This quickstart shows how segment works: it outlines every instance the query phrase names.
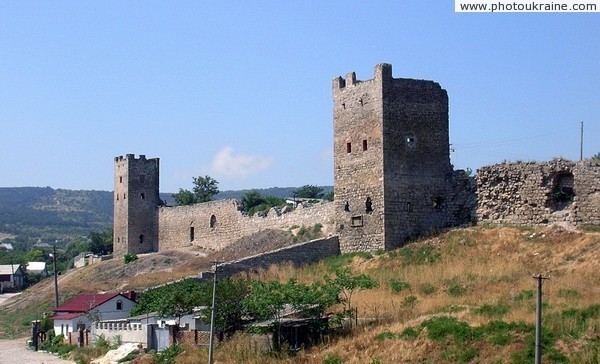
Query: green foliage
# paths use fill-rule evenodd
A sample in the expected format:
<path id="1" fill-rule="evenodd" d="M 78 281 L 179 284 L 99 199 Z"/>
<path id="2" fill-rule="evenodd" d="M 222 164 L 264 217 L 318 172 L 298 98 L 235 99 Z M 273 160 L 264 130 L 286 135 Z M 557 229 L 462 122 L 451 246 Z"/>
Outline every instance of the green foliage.
<path id="1" fill-rule="evenodd" d="M 484 305 L 477 309 L 476 312 L 481 315 L 490 317 L 495 316 L 502 316 L 506 314 L 510 311 L 510 306 L 509 306 L 505 304 L 484 304 Z"/>
<path id="2" fill-rule="evenodd" d="M 330 191 L 332 192 L 326 193 L 323 197 L 323 199 L 329 201 L 334 201 L 334 191 Z"/>
<path id="3" fill-rule="evenodd" d="M 579 298 L 581 297 L 581 293 L 577 292 L 579 291 L 568 289 L 564 289 L 560 288 L 558 292 L 558 297 L 561 297 L 570 299 L 575 298 Z"/>
<path id="4" fill-rule="evenodd" d="M 322 362 L 322 364 L 341 364 L 342 362 L 342 361 L 338 354 L 333 353 L 329 353 Z"/>
<path id="5" fill-rule="evenodd" d="M 318 199 L 323 197 L 323 188 L 321 187 L 316 186 L 312 185 L 305 185 L 300 187 L 294 191 L 294 197 L 303 198 Z"/>
<path id="6" fill-rule="evenodd" d="M 420 332 L 420 331 L 412 327 L 407 327 L 409 328 L 405 328 L 398 336 L 400 338 L 409 340 L 413 340 L 415 339 L 419 336 Z"/>
<path id="7" fill-rule="evenodd" d="M 412 308 L 416 305 L 417 301 L 417 296 L 411 296 L 413 295 L 405 297 L 405 298 L 401 304 L 402 307 L 407 308 Z"/>
<path id="8" fill-rule="evenodd" d="M 449 296 L 454 297 L 459 297 L 463 295 L 467 292 L 467 289 L 458 279 L 454 278 L 455 279 L 451 279 L 448 283 L 448 288 L 447 292 Z"/>
<path id="9" fill-rule="evenodd" d="M 201 203 L 211 201 L 213 196 L 219 193 L 218 185 L 218 181 L 207 175 L 205 176 L 193 177 L 193 182 L 194 186 L 192 191 L 180 188 L 178 193 L 173 194 L 172 196 L 175 200 L 177 205 L 181 206 L 184 205 L 189 205 L 197 203 Z"/>
<path id="10" fill-rule="evenodd" d="M 266 212 L 273 207 L 281 207 L 286 204 L 285 200 L 279 197 L 273 196 L 262 196 L 257 190 L 253 190 L 244 194 L 242 198 L 242 210 L 252 216 L 258 212 Z"/>
<path id="11" fill-rule="evenodd" d="M 600 152 L 597 153 L 590 158 L 593 160 L 600 160 Z"/>
<path id="12" fill-rule="evenodd" d="M 174 364 L 178 355 L 184 351 L 183 347 L 179 344 L 173 344 L 166 349 L 159 353 L 155 354 L 155 359 L 157 364 Z"/>
<path id="13" fill-rule="evenodd" d="M 405 247 L 391 251 L 389 252 L 389 256 L 392 257 L 400 256 L 402 260 L 402 264 L 405 266 L 412 265 L 433 264 L 441 259 L 441 254 L 435 246 L 427 245 L 428 246 L 414 247 Z"/>
<path id="14" fill-rule="evenodd" d="M 534 298 L 535 297 L 535 293 L 534 290 L 525 290 L 520 292 L 516 295 L 513 298 L 514 301 L 519 301 L 530 300 Z"/>
<path id="15" fill-rule="evenodd" d="M 137 255 L 133 253 L 128 253 L 124 255 L 123 259 L 125 264 L 128 264 L 138 259 Z"/>
<path id="16" fill-rule="evenodd" d="M 457 342 L 471 341 L 477 339 L 481 336 L 480 332 L 471 328 L 466 322 L 460 321 L 453 317 L 442 316 L 429 319 L 420 324 L 422 328 L 427 328 L 427 335 L 429 339 L 436 341 L 443 341 L 452 336 Z"/>
<path id="17" fill-rule="evenodd" d="M 348 266 L 352 262 L 355 257 L 360 257 L 364 259 L 372 259 L 373 255 L 368 252 L 355 252 L 351 253 L 347 253 L 336 256 L 333 256 L 325 258 L 324 261 L 329 271 L 334 272 L 340 269 L 340 268 Z"/>
<path id="18" fill-rule="evenodd" d="M 345 311 L 350 313 L 352 308 L 351 303 L 352 294 L 357 290 L 363 290 L 376 288 L 379 286 L 377 282 L 370 277 L 364 274 L 358 275 L 352 275 L 351 269 L 345 267 L 334 270 L 335 278 L 332 278 L 327 275 L 325 277 L 325 284 L 330 286 L 339 291 L 341 296 L 339 301 L 344 304 Z"/>
<path id="19" fill-rule="evenodd" d="M 111 226 L 101 231 L 94 231 L 90 232 L 88 236 L 89 242 L 89 248 L 92 253 L 100 255 L 104 255 L 112 253 L 113 249 L 113 230 Z"/>
<path id="20" fill-rule="evenodd" d="M 411 284 L 405 281 L 399 280 L 393 278 L 389 280 L 389 285 L 393 293 L 398 293 L 404 290 L 411 290 Z"/>
<path id="21" fill-rule="evenodd" d="M 379 341 L 383 341 L 389 339 L 394 339 L 396 338 L 396 334 L 388 330 L 384 330 L 384 331 L 380 333 L 375 336 L 375 340 Z"/>
<path id="22" fill-rule="evenodd" d="M 101 334 L 96 337 L 95 345 L 94 343 L 94 345 L 99 348 L 103 348 L 108 349 L 111 347 L 110 339 L 106 338 L 104 334 Z"/>

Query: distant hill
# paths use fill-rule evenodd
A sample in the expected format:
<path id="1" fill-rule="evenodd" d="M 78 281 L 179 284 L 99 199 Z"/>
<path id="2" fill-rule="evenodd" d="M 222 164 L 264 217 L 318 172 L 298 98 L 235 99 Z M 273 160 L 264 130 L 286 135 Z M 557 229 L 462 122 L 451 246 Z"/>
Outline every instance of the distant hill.
<path id="1" fill-rule="evenodd" d="M 75 236 L 84 236 L 93 230 L 100 230 L 113 225 L 113 192 L 106 191 L 54 189 L 50 187 L 0 187 L 0 233 L 9 234 L 16 236 L 15 240 L 31 244 L 39 240 L 46 242 L 52 242 L 56 240 L 67 240 Z M 274 188 L 264 189 L 254 189 L 264 196 L 271 195 L 284 198 L 292 196 L 296 187 Z M 244 194 L 250 190 L 243 190 L 233 191 L 220 192 L 214 199 L 241 199 Z M 161 198 L 171 205 L 175 203 L 171 193 L 161 193 Z M 323 186 L 324 193 L 333 191 L 333 186 Z"/>

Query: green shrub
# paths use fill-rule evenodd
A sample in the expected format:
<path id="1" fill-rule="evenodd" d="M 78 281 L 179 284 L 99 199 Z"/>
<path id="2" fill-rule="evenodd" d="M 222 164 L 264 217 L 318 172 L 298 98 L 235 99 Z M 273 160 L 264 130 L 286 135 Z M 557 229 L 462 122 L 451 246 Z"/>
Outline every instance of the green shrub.
<path id="1" fill-rule="evenodd" d="M 448 295 L 452 297 L 459 297 L 465 294 L 467 290 L 461 283 L 460 281 L 453 281 L 448 288 Z"/>
<path id="2" fill-rule="evenodd" d="M 476 310 L 477 313 L 481 315 L 490 317 L 493 316 L 502 316 L 509 312 L 510 310 L 510 306 L 503 304 L 485 304 Z"/>
<path id="3" fill-rule="evenodd" d="M 406 308 L 411 308 L 415 306 L 416 305 L 417 297 L 413 296 L 407 296 L 403 301 L 401 305 Z"/>
<path id="4" fill-rule="evenodd" d="M 123 257 L 125 265 L 126 264 L 128 264 L 138 259 L 137 255 L 133 253 L 128 253 Z"/>
<path id="5" fill-rule="evenodd" d="M 175 358 L 183 351 L 183 347 L 179 344 L 173 344 L 166 349 L 160 352 L 155 355 L 156 363 L 161 364 L 171 364 L 175 363 Z"/>
<path id="6" fill-rule="evenodd" d="M 329 353 L 322 362 L 322 364 L 341 364 L 342 362 L 341 358 L 337 354 L 333 353 Z"/>
<path id="7" fill-rule="evenodd" d="M 383 341 L 387 339 L 392 339 L 396 338 L 396 335 L 392 332 L 388 330 L 384 330 L 384 331 L 380 333 L 375 336 L 375 340 L 379 341 Z"/>
<path id="8" fill-rule="evenodd" d="M 535 294 L 534 290 L 526 290 L 522 291 L 515 296 L 513 298 L 514 301 L 520 301 L 529 300 L 534 298 Z"/>
<path id="9" fill-rule="evenodd" d="M 453 317 L 441 316 L 443 317 L 437 317 L 424 321 L 420 326 L 428 329 L 427 334 L 428 338 L 435 341 L 444 341 L 448 336 L 452 336 L 458 342 L 463 342 L 477 339 L 482 336 L 480 331 L 472 329 L 466 322 L 460 321 Z"/>
<path id="10" fill-rule="evenodd" d="M 411 286 L 408 282 L 392 278 L 389 282 L 389 285 L 393 293 L 398 293 L 404 290 L 411 290 Z"/>
<path id="11" fill-rule="evenodd" d="M 312 233 L 315 234 L 315 235 L 320 233 L 322 229 L 323 225 L 319 223 L 318 223 L 313 226 Z"/>
<path id="12" fill-rule="evenodd" d="M 416 329 L 412 327 L 407 327 L 409 328 L 405 328 L 398 336 L 400 338 L 405 339 L 412 340 L 416 339 L 419 335 L 420 332 Z"/>
<path id="13" fill-rule="evenodd" d="M 441 254 L 438 252 L 436 247 L 428 245 L 429 246 L 417 247 L 404 247 L 394 251 L 390 252 L 390 256 L 399 255 L 401 258 L 403 266 L 412 265 L 433 264 L 441 259 Z"/>
<path id="14" fill-rule="evenodd" d="M 559 289 L 558 293 L 558 297 L 567 298 L 577 298 L 581 297 L 581 293 L 577 292 L 579 291 L 568 289 Z"/>

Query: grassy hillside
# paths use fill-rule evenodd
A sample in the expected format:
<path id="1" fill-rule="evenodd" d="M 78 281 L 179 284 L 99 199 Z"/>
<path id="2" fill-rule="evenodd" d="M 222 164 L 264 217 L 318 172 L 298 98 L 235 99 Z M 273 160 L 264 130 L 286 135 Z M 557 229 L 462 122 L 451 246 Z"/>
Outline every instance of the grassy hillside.
<path id="1" fill-rule="evenodd" d="M 476 227 L 450 231 L 436 237 L 419 241 L 395 251 L 346 255 L 301 268 L 275 266 L 254 276 L 261 279 L 277 279 L 283 281 L 294 278 L 307 283 L 322 279 L 334 266 L 347 265 L 355 272 L 368 274 L 380 283 L 379 289 L 355 292 L 351 302 L 358 308 L 358 326 L 343 335 L 327 337 L 324 344 L 300 352 L 294 357 L 279 358 L 259 352 L 244 333 L 219 346 L 215 354 L 216 362 L 275 363 L 379 363 L 422 362 L 529 363 L 533 361 L 533 326 L 535 315 L 535 280 L 531 277 L 540 273 L 551 278 L 544 283 L 545 362 L 598 363 L 600 336 L 600 235 L 596 232 L 571 231 L 556 227 L 540 228 Z M 68 296 L 88 288 L 100 290 L 140 288 L 196 272 L 210 257 L 195 256 L 198 252 L 147 255 L 137 270 L 118 261 L 108 261 L 97 267 L 87 267 L 61 277 L 62 292 Z M 33 317 L 33 313 L 49 308 L 52 297 L 52 282 L 46 282 L 4 305 L 0 314 L 0 328 L 5 328 L 2 337 L 26 333 L 25 323 Z M 188 349 L 178 362 L 188 363 L 205 362 L 206 350 Z"/>

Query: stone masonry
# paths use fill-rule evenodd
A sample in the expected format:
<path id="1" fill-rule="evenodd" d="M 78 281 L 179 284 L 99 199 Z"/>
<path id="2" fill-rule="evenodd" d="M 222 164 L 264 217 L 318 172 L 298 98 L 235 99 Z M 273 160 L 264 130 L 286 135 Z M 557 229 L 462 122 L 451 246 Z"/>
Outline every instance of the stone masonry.
<path id="1" fill-rule="evenodd" d="M 478 221 L 485 222 L 527 225 L 566 222 L 573 225 L 600 224 L 600 162 L 588 160 L 577 163 L 560 159 L 556 159 L 550 162 L 540 163 L 533 162 L 505 163 L 484 167 L 478 170 L 477 179 L 478 206 L 477 213 Z"/>
<path id="2" fill-rule="evenodd" d="M 465 224 L 474 218 L 475 200 L 472 196 L 475 184 L 462 172 L 453 172 L 449 157 L 448 97 L 446 91 L 433 81 L 393 78 L 391 64 L 380 64 L 375 67 L 375 78 L 365 81 L 358 81 L 354 73 L 347 74 L 345 78 L 338 77 L 333 80 L 334 118 L 334 186 L 338 232 L 342 251 L 388 250 L 403 245 L 408 239 L 430 233 L 437 229 Z"/>
<path id="3" fill-rule="evenodd" d="M 545 163 L 507 163 L 480 168 L 476 181 L 460 170 L 454 171 L 450 162 L 448 94 L 437 82 L 392 77 L 392 65 L 380 64 L 375 67 L 374 79 L 359 81 L 353 72 L 333 80 L 334 183 L 335 201 L 281 210 L 273 209 L 264 217 L 250 217 L 242 213 L 237 200 L 220 200 L 188 206 L 166 207 L 159 198 L 159 159 L 129 154 L 115 158 L 114 243 L 116 256 L 194 246 L 211 250 L 220 250 L 240 238 L 265 229 L 288 229 L 293 226 L 312 226 L 317 223 L 335 225 L 335 239 L 326 239 L 321 249 L 325 255 L 337 250 L 333 246 L 339 243 L 340 252 L 387 250 L 403 245 L 408 239 L 432 233 L 437 230 L 478 221 L 517 224 L 540 224 L 566 222 L 577 225 L 600 224 L 600 166 L 598 161 L 569 162 L 561 159 Z M 308 245 L 311 252 L 318 252 L 320 241 Z M 292 251 L 295 256 L 308 248 L 302 246 Z M 289 257 L 289 253 L 281 252 L 272 257 Z"/>

